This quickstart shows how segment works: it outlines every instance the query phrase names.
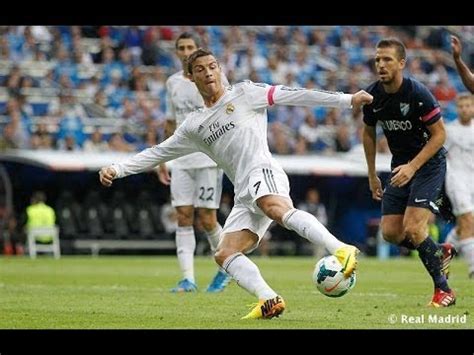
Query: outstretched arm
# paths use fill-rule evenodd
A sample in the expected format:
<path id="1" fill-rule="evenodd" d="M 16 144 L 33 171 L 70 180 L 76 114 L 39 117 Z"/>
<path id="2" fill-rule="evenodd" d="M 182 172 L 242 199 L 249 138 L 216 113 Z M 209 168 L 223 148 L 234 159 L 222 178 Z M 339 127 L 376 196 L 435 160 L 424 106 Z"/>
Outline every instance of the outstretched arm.
<path id="1" fill-rule="evenodd" d="M 472 93 L 474 93 L 474 75 L 464 62 L 461 56 L 462 50 L 462 46 L 460 40 L 455 36 L 451 36 L 451 45 L 453 52 L 453 58 L 455 62 L 458 71 L 461 77 L 463 83 L 468 90 Z"/>
<path id="2" fill-rule="evenodd" d="M 353 95 L 316 89 L 292 88 L 280 85 L 274 86 L 266 84 L 247 82 L 246 87 L 246 94 L 253 107 L 258 108 L 264 108 L 276 104 L 294 106 L 305 106 L 309 107 L 320 106 L 342 108 L 360 107 L 365 104 L 369 104 L 373 101 L 373 96 L 362 90 Z"/>
<path id="3" fill-rule="evenodd" d="M 198 150 L 194 143 L 184 136 L 180 134 L 175 134 L 160 144 L 146 149 L 125 161 L 120 163 L 115 163 L 108 167 L 102 168 L 99 173 L 101 183 L 105 186 L 110 186 L 113 179 L 125 177 L 129 175 L 141 173 L 150 169 L 161 163 L 198 151 Z"/>

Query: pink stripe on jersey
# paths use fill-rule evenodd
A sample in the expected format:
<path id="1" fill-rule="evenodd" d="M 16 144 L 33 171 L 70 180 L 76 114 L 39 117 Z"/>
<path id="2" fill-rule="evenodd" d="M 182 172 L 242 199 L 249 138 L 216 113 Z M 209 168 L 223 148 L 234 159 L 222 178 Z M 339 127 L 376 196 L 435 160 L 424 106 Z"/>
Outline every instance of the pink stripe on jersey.
<path id="1" fill-rule="evenodd" d="M 269 106 L 272 106 L 274 104 L 273 95 L 276 88 L 275 86 L 272 86 L 268 92 L 267 97 L 268 102 Z"/>
<path id="2" fill-rule="evenodd" d="M 421 118 L 423 122 L 425 122 L 429 120 L 434 116 L 439 113 L 440 113 L 440 107 L 438 107 L 434 109 L 429 113 Z"/>

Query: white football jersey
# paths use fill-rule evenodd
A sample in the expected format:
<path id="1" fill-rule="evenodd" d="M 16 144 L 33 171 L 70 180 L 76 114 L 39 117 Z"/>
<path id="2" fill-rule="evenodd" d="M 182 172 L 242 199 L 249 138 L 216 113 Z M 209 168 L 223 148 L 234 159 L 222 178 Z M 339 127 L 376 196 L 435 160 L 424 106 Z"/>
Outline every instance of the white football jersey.
<path id="1" fill-rule="evenodd" d="M 234 185 L 236 200 L 242 194 L 246 194 L 249 174 L 252 170 L 265 168 L 283 171 L 280 165 L 272 156 L 269 150 L 267 139 L 267 107 L 276 104 L 299 106 L 321 106 L 345 108 L 351 108 L 352 95 L 347 94 L 298 88 L 290 88 L 283 86 L 273 86 L 246 81 L 236 85 L 227 87 L 224 95 L 210 108 L 204 107 L 189 114 L 183 124 L 177 128 L 173 136 L 160 144 L 145 150 L 124 162 L 113 165 L 119 178 L 148 170 L 159 164 L 193 152 L 200 151 L 212 158 L 225 173 Z"/>
<path id="2" fill-rule="evenodd" d="M 456 121 L 446 125 L 447 132 L 445 146 L 448 151 L 447 159 L 448 167 L 448 174 L 450 171 L 464 172 L 471 176 L 474 172 L 474 124 L 467 125 L 462 125 L 457 119 Z"/>
<path id="3" fill-rule="evenodd" d="M 197 109 L 204 107 L 204 102 L 195 84 L 184 76 L 183 69 L 168 78 L 166 82 L 166 105 L 167 109 L 166 116 L 168 120 L 175 120 L 177 128 L 182 124 L 189 113 Z M 193 153 L 193 154 L 177 159 L 173 162 L 174 166 L 183 169 L 189 169 L 215 167 L 216 163 L 203 153 Z M 228 86 L 228 82 L 224 74 L 222 78 L 224 86 Z"/>

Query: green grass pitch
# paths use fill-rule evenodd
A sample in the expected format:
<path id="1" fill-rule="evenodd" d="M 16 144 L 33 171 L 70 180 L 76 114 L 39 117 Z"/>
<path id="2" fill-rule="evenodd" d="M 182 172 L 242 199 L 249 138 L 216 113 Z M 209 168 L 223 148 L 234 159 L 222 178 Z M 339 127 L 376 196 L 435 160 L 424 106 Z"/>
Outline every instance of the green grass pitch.
<path id="1" fill-rule="evenodd" d="M 315 262 L 314 258 L 290 257 L 252 258 L 260 268 L 266 280 L 286 300 L 287 308 L 282 317 L 269 320 L 239 320 L 249 310 L 248 305 L 257 300 L 233 282 L 221 294 L 206 294 L 204 290 L 217 268 L 210 257 L 196 257 L 195 268 L 199 292 L 191 294 L 170 294 L 169 289 L 175 285 L 180 277 L 176 257 L 152 256 L 133 257 L 121 256 L 102 256 L 95 258 L 84 256 L 66 256 L 58 260 L 43 256 L 34 261 L 26 257 L 0 257 L 0 329 L 214 329 L 253 328 L 276 329 L 429 329 L 474 328 L 474 280 L 468 280 L 466 263 L 459 259 L 454 260 L 451 267 L 450 284 L 458 294 L 457 305 L 443 309 L 434 309 L 426 306 L 432 294 L 432 282 L 417 257 L 381 261 L 371 258 L 360 258 L 356 287 L 343 297 L 334 299 L 323 296 L 312 283 L 311 276 Z M 452 323 L 440 323 L 440 319 L 447 320 Z M 402 322 L 403 317 L 413 322 Z"/>

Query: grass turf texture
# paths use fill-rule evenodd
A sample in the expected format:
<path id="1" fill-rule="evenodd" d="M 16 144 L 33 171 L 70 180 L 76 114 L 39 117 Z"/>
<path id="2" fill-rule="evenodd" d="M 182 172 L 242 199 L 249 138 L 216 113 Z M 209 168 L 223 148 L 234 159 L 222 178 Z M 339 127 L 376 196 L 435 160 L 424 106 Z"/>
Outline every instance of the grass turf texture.
<path id="1" fill-rule="evenodd" d="M 356 285 L 346 296 L 333 299 L 320 295 L 311 279 L 315 260 L 311 258 L 276 257 L 264 258 L 253 257 L 267 281 L 286 301 L 287 309 L 280 318 L 269 320 L 239 320 L 249 310 L 248 305 L 257 300 L 233 282 L 221 294 L 210 294 L 203 292 L 217 269 L 211 258 L 196 257 L 195 266 L 199 293 L 172 294 L 168 291 L 180 278 L 176 257 L 152 257 L 102 256 L 98 258 L 66 256 L 57 261 L 46 256 L 33 261 L 26 257 L 0 257 L 0 329 L 234 329 L 382 329 L 431 329 L 474 328 L 474 281 L 467 278 L 467 266 L 458 257 L 451 265 L 450 285 L 458 293 L 457 305 L 442 309 L 434 309 L 426 306 L 432 295 L 432 282 L 417 257 L 380 261 L 370 258 L 360 259 Z M 450 324 L 430 322 L 429 316 L 466 316 L 468 322 Z M 424 315 L 424 323 L 400 323 L 403 315 L 416 317 Z"/>

